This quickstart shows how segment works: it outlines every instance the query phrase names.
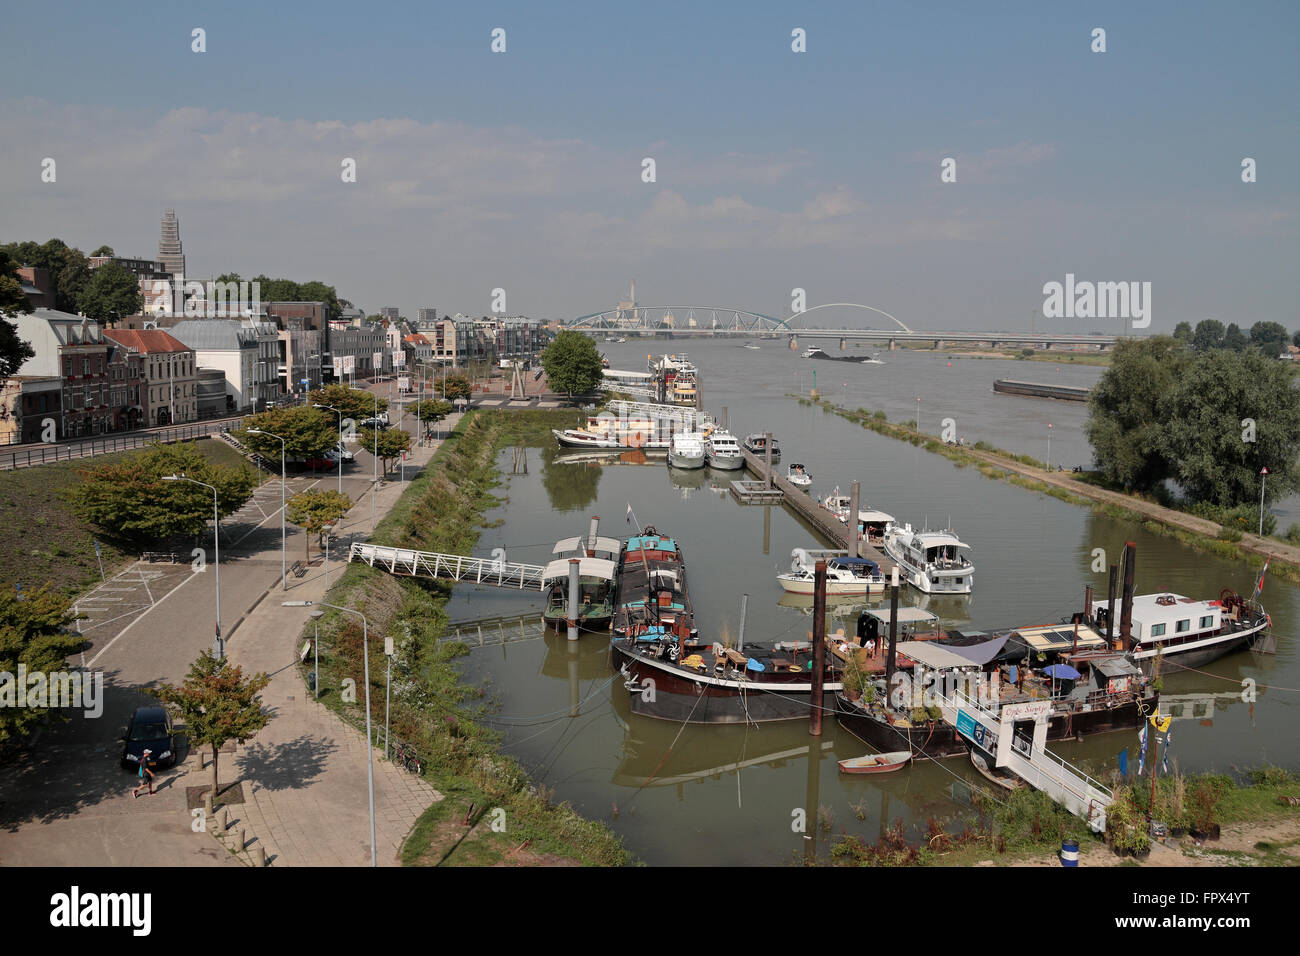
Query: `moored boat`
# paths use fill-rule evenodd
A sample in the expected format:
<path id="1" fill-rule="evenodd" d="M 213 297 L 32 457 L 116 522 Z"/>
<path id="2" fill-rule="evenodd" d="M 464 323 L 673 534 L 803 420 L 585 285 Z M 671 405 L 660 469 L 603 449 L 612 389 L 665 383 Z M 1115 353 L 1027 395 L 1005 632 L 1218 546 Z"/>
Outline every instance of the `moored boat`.
<path id="1" fill-rule="evenodd" d="M 744 468 L 744 457 L 736 437 L 728 431 L 713 431 L 708 437 L 705 444 L 706 460 L 709 467 L 722 470 L 736 470 Z"/>
<path id="2" fill-rule="evenodd" d="M 811 486 L 812 480 L 804 465 L 800 463 L 790 463 L 787 469 L 786 480 L 797 487 L 806 488 Z"/>
<path id="3" fill-rule="evenodd" d="M 700 469 L 705 467 L 706 461 L 705 443 L 701 435 L 695 432 L 685 432 L 676 434 L 672 438 L 668 453 L 668 463 L 670 467 L 685 469 Z"/>
<path id="4" fill-rule="evenodd" d="M 761 459 L 765 458 L 768 440 L 766 434 L 756 434 L 747 435 L 743 443 L 743 448 Z M 779 441 L 773 437 L 771 441 L 772 447 L 772 461 L 777 461 L 780 457 Z"/>
<path id="5" fill-rule="evenodd" d="M 973 563 L 960 551 L 969 548 L 952 530 L 934 531 L 914 531 L 909 523 L 900 528 L 894 527 L 885 535 L 884 544 L 887 555 L 896 562 L 907 583 L 925 593 L 971 594 L 973 587 Z"/>
<path id="6" fill-rule="evenodd" d="M 786 592 L 811 596 L 815 589 L 815 568 L 817 560 L 826 560 L 826 593 L 828 597 L 849 596 L 861 597 L 883 592 L 886 582 L 885 577 L 877 563 L 865 558 L 849 557 L 846 552 L 794 548 L 791 553 L 791 571 L 778 575 L 778 581 Z"/>
<path id="7" fill-rule="evenodd" d="M 852 774 L 866 774 L 894 772 L 903 768 L 912 758 L 911 750 L 904 750 L 880 754 L 870 754 L 860 757 L 837 761 L 841 773 Z"/>

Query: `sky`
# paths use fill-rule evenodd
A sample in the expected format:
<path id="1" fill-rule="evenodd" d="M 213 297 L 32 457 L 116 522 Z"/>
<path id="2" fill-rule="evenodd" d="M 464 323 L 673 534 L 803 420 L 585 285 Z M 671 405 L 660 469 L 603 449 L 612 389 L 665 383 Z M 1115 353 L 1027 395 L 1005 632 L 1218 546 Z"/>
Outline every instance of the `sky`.
<path id="1" fill-rule="evenodd" d="M 1151 282 L 1151 333 L 1207 318 L 1248 326 L 1261 319 L 1300 329 L 1300 236 L 1295 162 L 1300 153 L 1300 5 L 1293 3 L 675 3 L 263 3 L 77 4 L 54 1 L 8 9 L 0 49 L 0 242 L 57 237 L 88 252 L 106 242 L 121 256 L 155 257 L 162 209 L 177 210 L 190 278 L 233 272 L 327 282 L 370 314 L 384 306 L 486 315 L 501 287 L 507 313 L 565 319 L 614 307 L 634 278 L 641 304 L 719 306 L 787 317 L 797 287 L 809 305 L 847 301 L 886 310 L 914 329 L 1115 330 L 1113 321 L 1042 317 L 1045 282 Z M 819 325 L 875 324 L 880 317 L 860 310 L 822 310 Z M 940 181 L 944 159 L 955 159 L 956 182 Z M 1256 182 L 1242 182 L 1242 160 L 1255 160 Z M 343 160 L 356 160 L 356 182 L 342 181 Z M 806 53 L 792 51 L 794 29 L 806 31 Z M 1106 52 L 1092 52 L 1094 29 L 1105 29 Z M 42 182 L 44 159 L 55 159 L 55 182 Z M 194 29 L 205 30 L 206 52 L 192 51 Z M 643 182 L 644 159 L 654 159 L 655 182 Z M 491 50 L 496 28 L 504 30 L 505 52 Z"/>

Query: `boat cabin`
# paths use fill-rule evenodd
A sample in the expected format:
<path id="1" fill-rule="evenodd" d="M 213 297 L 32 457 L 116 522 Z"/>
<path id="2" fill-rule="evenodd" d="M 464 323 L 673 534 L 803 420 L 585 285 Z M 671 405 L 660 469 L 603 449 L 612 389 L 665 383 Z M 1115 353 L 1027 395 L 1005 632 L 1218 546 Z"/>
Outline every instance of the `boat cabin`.
<path id="1" fill-rule="evenodd" d="M 583 621 L 596 620 L 607 620 L 612 616 L 616 566 L 613 560 L 590 557 L 579 558 L 579 616 Z M 568 618 L 570 558 L 551 561 L 543 571 L 542 586 L 548 596 L 544 616 L 548 620 Z"/>
<path id="2" fill-rule="evenodd" d="M 1158 645 L 1166 648 L 1213 635 L 1222 626 L 1224 609 L 1220 601 L 1197 600 L 1170 593 L 1134 596 L 1132 607 L 1132 637 L 1136 644 Z"/>
<path id="3" fill-rule="evenodd" d="M 551 552 L 556 558 L 585 557 L 600 558 L 616 562 L 622 551 L 622 542 L 617 538 L 598 536 L 594 540 L 589 536 L 575 536 L 558 541 Z"/>

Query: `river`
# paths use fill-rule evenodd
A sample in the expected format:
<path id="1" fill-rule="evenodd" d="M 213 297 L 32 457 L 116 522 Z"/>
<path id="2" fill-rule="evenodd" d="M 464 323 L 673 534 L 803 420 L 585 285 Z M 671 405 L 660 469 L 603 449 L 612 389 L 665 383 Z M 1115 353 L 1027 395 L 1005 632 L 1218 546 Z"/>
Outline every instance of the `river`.
<path id="1" fill-rule="evenodd" d="M 1086 406 L 994 394 L 990 386 L 997 377 L 1090 386 L 1102 370 L 1078 365 L 949 358 L 943 353 L 883 352 L 884 366 L 806 361 L 770 339 L 754 351 L 733 342 L 659 342 L 687 352 L 700 368 L 705 406 L 715 414 L 726 405 L 733 433 L 770 430 L 782 441 L 783 463 L 802 461 L 814 477 L 814 495 L 861 480 L 864 502 L 915 525 L 953 526 L 972 547 L 976 585 L 970 598 L 947 598 L 930 606 L 953 626 L 988 630 L 1055 621 L 1080 608 L 1086 583 L 1105 595 L 1107 575 L 1090 571 L 1098 547 L 1112 563 L 1128 539 L 1137 542 L 1137 592 L 1167 589 L 1195 597 L 1217 596 L 1225 586 L 1249 594 L 1255 577 L 1248 568 L 1192 551 L 1176 541 L 980 474 L 786 397 L 813 384 L 836 403 L 884 410 L 893 421 L 915 416 L 918 395 L 922 430 L 937 434 L 948 417 L 961 437 L 1045 458 L 1050 421 L 1052 458 L 1069 466 L 1092 458 L 1082 431 Z M 462 662 L 466 680 L 484 685 L 496 708 L 490 723 L 504 732 L 504 747 L 560 799 L 615 828 L 638 858 L 652 864 L 768 865 L 794 862 L 845 832 L 871 840 L 898 818 L 917 833 L 929 818 L 948 819 L 963 813 L 974 771 L 959 758 L 869 780 L 841 776 L 834 760 L 863 754 L 867 748 L 828 718 L 820 740 L 801 721 L 750 728 L 683 726 L 629 714 L 628 693 L 609 665 L 604 635 L 588 634 L 575 645 L 553 633 L 473 650 Z M 812 627 L 806 610 L 783 606 L 776 574 L 788 567 L 791 547 L 825 547 L 785 507 L 739 506 L 725 490 L 734 473 L 672 471 L 661 461 L 598 465 L 568 462 L 550 444 L 528 449 L 527 474 L 511 474 L 515 452 L 502 452 L 502 502 L 486 516 L 503 522 L 484 530 L 477 553 L 503 548 L 508 561 L 544 564 L 556 539 L 586 532 L 589 516 L 600 514 L 602 533 L 622 536 L 634 529 L 625 518 L 629 503 L 639 521 L 680 539 L 701 634 L 736 635 L 741 595 L 749 594 L 746 642 L 805 637 Z M 1300 589 L 1270 577 L 1262 597 L 1278 635 L 1276 655 L 1241 653 L 1165 680 L 1165 695 L 1215 695 L 1173 726 L 1172 758 L 1185 771 L 1300 763 L 1300 740 L 1294 732 L 1300 673 L 1293 640 L 1300 617 Z M 447 608 L 451 621 L 536 619 L 542 604 L 538 593 L 458 586 Z M 1096 774 L 1114 767 L 1121 748 L 1136 756 L 1136 733 L 1122 732 L 1052 747 Z M 600 345 L 615 368 L 643 369 L 649 342 Z M 1257 703 L 1240 700 L 1245 677 L 1259 684 Z M 921 603 L 919 592 L 903 590 L 903 603 Z"/>

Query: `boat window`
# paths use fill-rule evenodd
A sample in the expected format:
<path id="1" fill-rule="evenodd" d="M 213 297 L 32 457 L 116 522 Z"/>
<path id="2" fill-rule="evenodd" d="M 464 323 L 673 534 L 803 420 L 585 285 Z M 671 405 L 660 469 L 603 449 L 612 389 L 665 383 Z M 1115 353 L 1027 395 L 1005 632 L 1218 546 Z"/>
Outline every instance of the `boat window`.
<path id="1" fill-rule="evenodd" d="M 1191 623 L 1190 619 L 1184 619 L 1178 621 L 1176 625 L 1176 632 L 1180 633 L 1185 632 L 1190 630 Z"/>
<path id="2" fill-rule="evenodd" d="M 1151 637 L 1159 637 L 1164 635 L 1166 630 L 1166 624 L 1162 623 L 1152 625 L 1151 630 Z M 1140 634 L 1141 628 L 1141 624 L 1136 624 L 1134 627 L 1135 631 Z"/>
<path id="3" fill-rule="evenodd" d="M 1199 625 L 1200 629 L 1207 629 L 1213 626 L 1213 615 L 1207 615 L 1200 618 L 1200 622 Z"/>

